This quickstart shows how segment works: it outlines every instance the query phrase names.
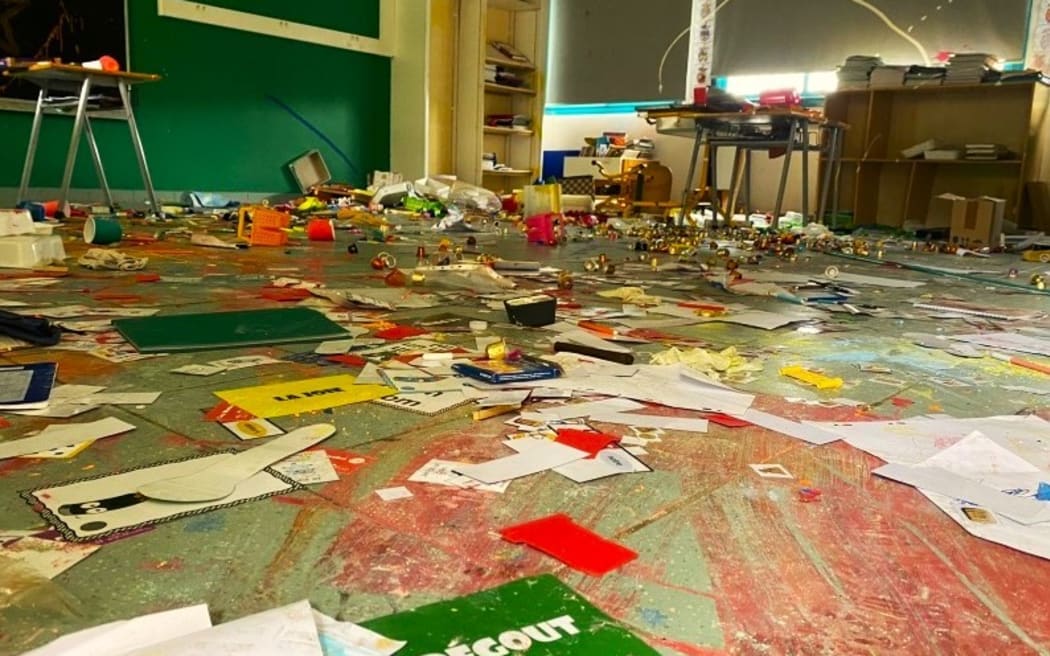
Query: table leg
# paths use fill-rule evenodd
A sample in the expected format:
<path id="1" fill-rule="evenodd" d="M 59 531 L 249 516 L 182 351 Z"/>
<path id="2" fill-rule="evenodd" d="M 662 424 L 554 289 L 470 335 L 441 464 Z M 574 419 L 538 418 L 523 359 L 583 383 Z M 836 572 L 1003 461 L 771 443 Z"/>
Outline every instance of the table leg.
<path id="1" fill-rule="evenodd" d="M 96 171 L 98 179 L 102 188 L 107 204 L 111 209 L 114 205 L 112 195 L 104 170 L 100 152 L 94 134 L 90 117 L 86 117 L 85 122 L 85 127 L 88 144 Z"/>
<path id="2" fill-rule="evenodd" d="M 718 189 L 718 173 L 717 168 L 718 146 L 714 143 L 710 143 L 708 153 L 710 160 L 710 169 L 711 183 L 709 186 L 709 197 L 711 205 L 712 215 L 712 225 L 717 227 L 720 211 L 720 201 Z"/>
<path id="3" fill-rule="evenodd" d="M 802 139 L 802 204 L 803 226 L 809 222 L 809 155 L 810 150 L 809 145 L 809 125 L 808 121 L 798 121 L 797 124 L 799 133 Z"/>
<path id="4" fill-rule="evenodd" d="M 839 127 L 837 130 L 837 136 L 835 140 L 834 159 L 833 165 L 834 169 L 832 176 L 832 198 L 831 202 L 832 210 L 832 228 L 837 227 L 841 171 L 842 162 L 841 153 L 844 135 L 843 128 Z"/>
<path id="5" fill-rule="evenodd" d="M 824 128 L 827 139 L 827 146 L 826 155 L 822 180 L 820 187 L 820 198 L 818 204 L 818 211 L 816 220 L 823 224 L 825 220 L 828 207 L 828 197 L 830 189 L 834 159 L 835 145 L 837 138 L 837 129 L 833 127 Z"/>
<path id="6" fill-rule="evenodd" d="M 749 218 L 752 211 L 751 197 L 752 185 L 752 150 L 749 148 L 745 148 L 744 151 L 745 162 L 744 166 L 745 190 L 744 200 L 745 204 L 745 212 Z"/>
<path id="7" fill-rule="evenodd" d="M 784 198 L 790 170 L 790 166 L 794 151 L 794 134 L 795 126 L 793 123 L 787 142 L 786 151 L 784 156 L 785 160 L 782 169 L 775 208 L 771 225 L 775 230 L 779 224 L 779 219 L 782 213 Z"/>
<path id="8" fill-rule="evenodd" d="M 145 188 L 151 207 L 151 214 L 161 216 L 161 208 L 157 198 L 149 170 L 144 149 L 141 140 L 132 108 L 128 86 L 126 82 L 118 81 L 118 87 L 124 107 L 131 137 Z"/>
<path id="9" fill-rule="evenodd" d="M 703 138 L 703 131 L 701 127 L 697 126 L 692 153 L 687 173 L 685 187 L 683 193 L 681 206 L 678 218 L 676 223 L 680 226 L 684 225 L 684 220 L 688 211 L 687 206 L 691 195 L 699 152 Z"/>
<path id="10" fill-rule="evenodd" d="M 33 120 L 21 179 L 16 202 L 20 202 L 26 199 L 36 152 L 42 120 L 44 103 L 48 93 L 46 87 L 41 87 L 38 96 Z"/>
<path id="11" fill-rule="evenodd" d="M 59 208 L 65 216 L 69 217 L 68 197 L 74 171 L 76 157 L 86 117 L 86 109 L 91 87 L 91 81 L 89 77 L 82 82 L 69 148 L 62 181 L 59 202 Z"/>

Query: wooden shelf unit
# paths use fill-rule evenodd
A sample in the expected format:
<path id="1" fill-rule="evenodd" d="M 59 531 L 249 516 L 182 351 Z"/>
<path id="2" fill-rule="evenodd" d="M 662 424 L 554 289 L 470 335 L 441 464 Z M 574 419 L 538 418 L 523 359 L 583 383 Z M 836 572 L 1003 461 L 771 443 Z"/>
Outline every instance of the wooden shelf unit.
<path id="1" fill-rule="evenodd" d="M 1007 84 L 957 85 L 846 90 L 829 95 L 824 108 L 828 118 L 850 124 L 844 135 L 838 205 L 839 211 L 852 212 L 855 226 L 877 224 L 895 227 L 926 224 L 929 218 L 947 211 L 944 203 L 933 201 L 939 194 L 952 193 L 969 197 L 985 195 L 1007 199 L 1006 219 L 1025 225 L 1021 211 L 1025 182 L 1047 179 L 1050 172 L 1050 124 L 1047 120 L 1049 88 L 1033 83 L 1011 83 Z M 1008 160 L 949 160 L 903 159 L 900 151 L 930 139 L 961 149 L 967 143 L 1002 143 L 1012 154 Z"/>
<path id="2" fill-rule="evenodd" d="M 455 172 L 459 179 L 497 191 L 509 191 L 524 184 L 539 174 L 541 162 L 541 129 L 544 103 L 544 81 L 550 0 L 464 0 L 460 2 L 458 32 L 459 38 L 455 112 L 456 137 Z M 532 119 L 532 129 L 522 130 L 485 126 L 485 117 L 494 114 L 522 114 Z M 486 82 L 484 71 L 486 64 L 500 66 L 512 70 L 525 80 L 524 88 Z M 500 41 L 510 44 L 529 59 L 528 64 L 493 55 L 488 46 L 490 41 Z M 510 167 L 510 171 L 482 171 L 482 153 L 496 153 L 497 161 Z"/>

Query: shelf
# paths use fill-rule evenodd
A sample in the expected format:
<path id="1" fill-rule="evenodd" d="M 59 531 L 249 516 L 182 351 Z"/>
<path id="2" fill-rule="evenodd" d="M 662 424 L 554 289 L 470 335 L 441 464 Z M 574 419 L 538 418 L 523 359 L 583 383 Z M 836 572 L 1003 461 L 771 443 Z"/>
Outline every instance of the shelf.
<path id="1" fill-rule="evenodd" d="M 534 135 L 534 130 L 523 130 L 492 126 L 485 126 L 483 129 L 486 134 L 510 136 L 519 136 L 530 137 Z"/>
<path id="2" fill-rule="evenodd" d="M 532 175 L 532 170 L 519 170 L 515 169 L 509 170 L 501 170 L 497 171 L 491 170 L 486 170 L 482 169 L 482 175 L 501 176 L 513 176 Z"/>
<path id="3" fill-rule="evenodd" d="M 488 7 L 509 11 L 534 11 L 539 9 L 539 4 L 537 0 L 488 0 Z"/>
<path id="4" fill-rule="evenodd" d="M 925 164 L 948 165 L 1019 165 L 1023 161 L 1012 159 L 1008 160 L 1004 159 L 998 160 L 967 160 L 963 159 L 955 160 L 900 159 L 861 158 L 841 157 L 842 163 L 861 163 L 884 164 Z M 828 158 L 824 157 L 821 159 L 825 160 Z"/>
<path id="5" fill-rule="evenodd" d="M 535 66 L 530 62 L 520 62 L 505 58 L 488 56 L 485 60 L 486 64 L 501 66 L 505 68 L 527 71 L 535 71 Z"/>
<path id="6" fill-rule="evenodd" d="M 935 85 L 930 85 L 910 87 L 880 87 L 856 89 L 844 89 L 835 91 L 828 94 L 829 96 L 836 95 L 880 93 L 927 93 L 961 91 L 970 91 L 980 89 L 1004 89 L 1017 88 L 1021 89 L 1033 87 L 1036 82 L 1009 82 L 1005 83 L 967 84 Z"/>
<path id="7" fill-rule="evenodd" d="M 505 94 L 509 95 L 518 94 L 530 96 L 534 96 L 537 93 L 532 89 L 509 86 L 491 83 L 484 83 L 484 90 L 490 93 Z"/>

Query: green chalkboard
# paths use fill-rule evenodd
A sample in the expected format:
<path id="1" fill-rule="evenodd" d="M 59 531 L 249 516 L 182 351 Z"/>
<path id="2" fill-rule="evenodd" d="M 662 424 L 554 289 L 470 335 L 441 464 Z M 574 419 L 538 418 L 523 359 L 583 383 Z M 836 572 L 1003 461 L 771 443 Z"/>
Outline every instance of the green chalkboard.
<path id="1" fill-rule="evenodd" d="M 292 2 L 285 0 L 203 0 L 202 4 L 298 23 L 375 38 L 379 37 L 379 4 L 381 0 L 345 0 L 333 2 L 329 0 L 299 0 Z"/>

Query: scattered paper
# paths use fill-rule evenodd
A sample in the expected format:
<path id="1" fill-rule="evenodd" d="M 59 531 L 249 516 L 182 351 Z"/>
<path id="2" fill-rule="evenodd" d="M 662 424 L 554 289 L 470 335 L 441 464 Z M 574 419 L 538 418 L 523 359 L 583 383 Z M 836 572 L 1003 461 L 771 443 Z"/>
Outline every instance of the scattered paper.
<path id="1" fill-rule="evenodd" d="M 659 428 L 665 430 L 672 430 L 690 432 L 706 433 L 708 429 L 708 421 L 703 419 L 680 417 L 665 417 L 653 415 L 643 415 L 635 413 L 602 413 L 589 416 L 592 421 L 617 424 L 643 428 Z"/>
<path id="2" fill-rule="evenodd" d="M 0 460 L 37 452 L 45 451 L 58 447 L 64 447 L 128 432 L 135 429 L 134 425 L 115 418 L 107 418 L 98 421 L 80 424 L 55 425 L 49 426 L 35 436 L 10 441 L 0 442 Z"/>
<path id="3" fill-rule="evenodd" d="M 132 650 L 145 648 L 205 630 L 212 626 L 207 606 L 203 604 L 145 615 L 130 619 L 113 622 L 83 630 L 61 637 L 42 647 L 28 652 L 22 656 L 124 656 Z"/>
<path id="4" fill-rule="evenodd" d="M 271 468 L 302 485 L 310 485 L 337 481 L 339 478 L 326 452 L 322 450 L 309 450 L 292 456 L 271 466 Z"/>
<path id="5" fill-rule="evenodd" d="M 377 489 L 375 492 L 382 500 L 388 502 L 412 497 L 413 495 L 409 489 L 403 486 L 389 488 Z"/>
<path id="6" fill-rule="evenodd" d="M 487 484 L 491 484 L 511 480 L 538 473 L 561 466 L 588 456 L 586 452 L 556 442 L 545 440 L 536 440 L 528 449 L 520 453 L 478 464 L 457 466 L 455 472 Z"/>
<path id="7" fill-rule="evenodd" d="M 749 467 L 762 478 L 787 479 L 791 479 L 795 477 L 783 466 L 779 464 L 750 464 Z"/>
<path id="8" fill-rule="evenodd" d="M 756 410 L 748 410 L 736 416 L 747 422 L 815 445 L 823 445 L 839 440 L 840 436 L 809 423 L 803 423 L 797 422 L 764 412 Z"/>
<path id="9" fill-rule="evenodd" d="M 490 485 L 481 483 L 471 478 L 458 474 L 454 471 L 468 464 L 459 462 L 433 459 L 411 475 L 408 479 L 411 482 L 422 482 L 466 489 L 476 489 L 489 492 L 504 493 L 511 481 L 504 481 Z"/>
<path id="10" fill-rule="evenodd" d="M 354 403 L 364 402 L 392 394 L 395 390 L 381 385 L 354 385 L 354 377 L 347 375 L 334 376 L 215 392 L 219 398 L 258 417 L 269 418 L 312 412 Z"/>
<path id="11" fill-rule="evenodd" d="M 22 537 L 7 541 L 4 536 L 0 535 L 0 562 L 11 559 L 42 577 L 52 579 L 73 566 L 96 551 L 100 545 L 81 544 L 30 537 Z"/>

